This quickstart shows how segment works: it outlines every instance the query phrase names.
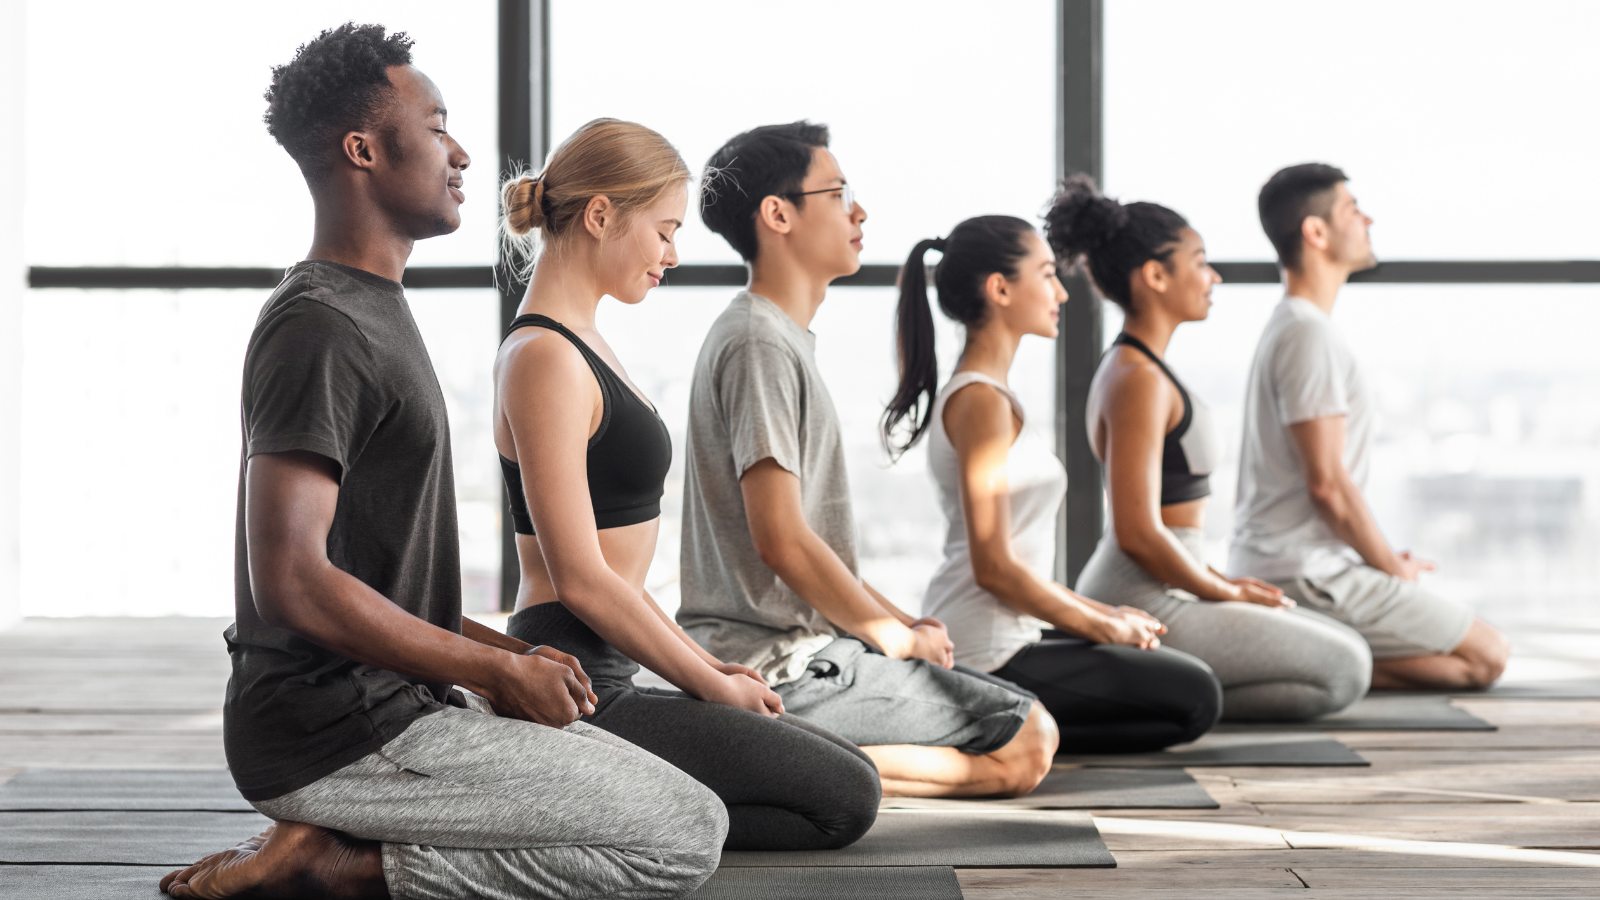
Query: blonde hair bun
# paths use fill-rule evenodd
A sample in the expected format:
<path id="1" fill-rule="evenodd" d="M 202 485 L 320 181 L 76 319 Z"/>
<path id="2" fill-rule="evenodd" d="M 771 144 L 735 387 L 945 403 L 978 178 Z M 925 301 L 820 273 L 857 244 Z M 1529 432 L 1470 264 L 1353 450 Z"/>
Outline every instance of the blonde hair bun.
<path id="1" fill-rule="evenodd" d="M 513 235 L 522 236 L 545 226 L 547 222 L 543 209 L 545 186 L 542 176 L 537 178 L 524 175 L 506 183 L 503 189 L 502 198 L 507 230 Z"/>

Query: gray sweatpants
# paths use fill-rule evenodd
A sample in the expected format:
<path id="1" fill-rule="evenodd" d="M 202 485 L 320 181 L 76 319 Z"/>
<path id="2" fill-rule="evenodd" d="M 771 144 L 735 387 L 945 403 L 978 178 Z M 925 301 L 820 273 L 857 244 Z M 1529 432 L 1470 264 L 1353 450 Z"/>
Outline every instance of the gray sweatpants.
<path id="1" fill-rule="evenodd" d="M 1365 640 L 1354 629 L 1325 615 L 1303 608 L 1273 609 L 1246 602 L 1206 602 L 1161 583 L 1120 550 L 1110 527 L 1083 569 L 1075 588 L 1080 594 L 1108 604 L 1134 606 L 1153 615 L 1169 628 L 1163 644 L 1201 659 L 1211 667 L 1223 687 L 1223 720 L 1302 720 L 1342 710 L 1365 695 L 1370 685 L 1372 657 Z M 1197 560 L 1205 560 L 1202 534 L 1198 529 L 1172 528 L 1173 532 Z"/>
<path id="2" fill-rule="evenodd" d="M 291 794 L 253 804 L 266 817 L 309 823 L 381 843 L 385 881 L 394 900 L 526 900 L 530 898 L 674 898 L 690 893 L 716 869 L 727 828 L 725 805 L 712 792 L 669 764 L 602 730 L 580 722 L 561 730 L 478 711 L 448 708 L 419 719 L 381 749 Z"/>

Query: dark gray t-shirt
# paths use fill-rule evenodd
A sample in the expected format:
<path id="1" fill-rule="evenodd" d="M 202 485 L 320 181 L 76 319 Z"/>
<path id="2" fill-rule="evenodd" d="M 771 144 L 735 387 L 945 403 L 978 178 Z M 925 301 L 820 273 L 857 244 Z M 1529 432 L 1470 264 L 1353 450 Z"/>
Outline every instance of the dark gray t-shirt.
<path id="1" fill-rule="evenodd" d="M 301 450 L 327 457 L 339 465 L 340 491 L 326 546 L 329 560 L 411 614 L 441 628 L 459 633 L 461 620 L 459 549 L 448 423 L 444 398 L 400 284 L 363 271 L 320 260 L 295 264 L 263 308 L 249 343 L 243 374 L 241 417 L 243 438 L 236 524 L 236 623 L 225 632 L 233 668 L 224 707 L 224 742 L 230 769 L 246 800 L 268 800 L 299 789 L 380 748 L 418 717 L 439 710 L 451 697 L 451 685 L 428 683 L 350 660 L 261 620 L 251 591 L 245 527 L 245 463 L 253 455 Z"/>

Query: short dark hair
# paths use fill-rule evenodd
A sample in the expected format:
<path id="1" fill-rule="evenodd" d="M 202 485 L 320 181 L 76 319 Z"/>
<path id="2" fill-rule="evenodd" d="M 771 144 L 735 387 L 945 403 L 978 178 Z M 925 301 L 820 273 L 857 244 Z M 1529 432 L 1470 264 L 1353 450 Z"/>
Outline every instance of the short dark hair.
<path id="1" fill-rule="evenodd" d="M 273 68 L 271 84 L 264 95 L 269 105 L 264 117 L 268 131 L 296 162 L 309 183 L 315 184 L 332 171 L 332 148 L 347 133 L 373 126 L 394 89 L 386 71 L 391 66 L 410 65 L 413 42 L 403 31 L 386 36 L 384 26 L 375 24 L 357 25 L 349 21 L 300 46 L 290 63 Z M 393 152 L 392 135 L 385 134 L 386 145 Z"/>
<path id="2" fill-rule="evenodd" d="M 755 220 L 761 202 L 765 197 L 793 195 L 799 191 L 812 162 L 815 148 L 829 146 L 830 136 L 828 126 L 803 120 L 786 124 L 757 127 L 735 136 L 714 153 L 706 165 L 701 187 L 701 217 L 708 229 L 720 235 L 747 261 L 753 261 L 758 253 Z M 792 197 L 797 205 L 803 204 L 804 197 Z"/>
<path id="3" fill-rule="evenodd" d="M 1313 215 L 1326 218 L 1331 212 L 1331 190 L 1348 179 L 1344 172 L 1336 167 L 1321 163 L 1307 163 L 1280 169 L 1263 186 L 1258 197 L 1258 209 L 1260 221 L 1266 235 L 1276 250 L 1280 264 L 1286 268 L 1296 267 L 1300 263 L 1302 247 L 1302 227 L 1305 217 Z"/>
<path id="4" fill-rule="evenodd" d="M 1090 176 L 1080 173 L 1065 179 L 1045 215 L 1045 234 L 1063 270 L 1085 265 L 1097 289 L 1127 312 L 1131 312 L 1131 274 L 1152 258 L 1166 265 L 1180 240 L 1182 230 L 1190 226 L 1181 215 L 1162 205 L 1143 201 L 1124 204 L 1100 194 Z"/>

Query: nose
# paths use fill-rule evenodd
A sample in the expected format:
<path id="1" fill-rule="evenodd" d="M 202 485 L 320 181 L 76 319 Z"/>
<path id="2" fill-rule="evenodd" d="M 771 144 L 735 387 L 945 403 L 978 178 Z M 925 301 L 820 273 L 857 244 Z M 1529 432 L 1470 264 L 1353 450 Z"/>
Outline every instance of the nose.
<path id="1" fill-rule="evenodd" d="M 867 213 L 860 203 L 856 201 L 852 208 L 852 219 L 858 223 L 863 222 L 868 218 Z"/>
<path id="2" fill-rule="evenodd" d="M 471 162 L 470 157 L 461 145 L 451 136 L 452 153 L 451 156 L 451 165 L 458 170 L 464 170 L 469 167 Z"/>

